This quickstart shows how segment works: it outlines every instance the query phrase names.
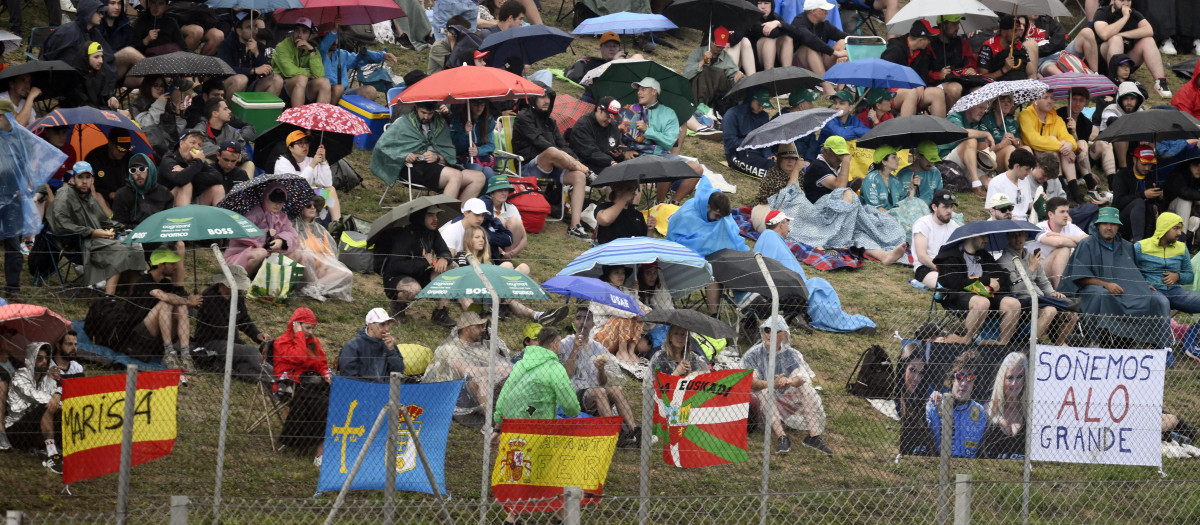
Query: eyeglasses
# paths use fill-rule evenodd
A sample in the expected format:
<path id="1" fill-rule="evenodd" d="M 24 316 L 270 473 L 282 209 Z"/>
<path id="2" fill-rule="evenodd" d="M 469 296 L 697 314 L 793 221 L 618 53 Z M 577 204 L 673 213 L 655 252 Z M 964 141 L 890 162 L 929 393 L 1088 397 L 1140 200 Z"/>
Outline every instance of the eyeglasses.
<path id="1" fill-rule="evenodd" d="M 148 171 L 148 166 L 131 166 L 128 170 L 131 175 L 134 174 Z"/>
<path id="2" fill-rule="evenodd" d="M 956 372 L 954 375 L 954 379 L 961 382 L 968 383 L 972 383 L 976 380 L 977 376 L 976 374 L 969 374 L 962 372 Z"/>

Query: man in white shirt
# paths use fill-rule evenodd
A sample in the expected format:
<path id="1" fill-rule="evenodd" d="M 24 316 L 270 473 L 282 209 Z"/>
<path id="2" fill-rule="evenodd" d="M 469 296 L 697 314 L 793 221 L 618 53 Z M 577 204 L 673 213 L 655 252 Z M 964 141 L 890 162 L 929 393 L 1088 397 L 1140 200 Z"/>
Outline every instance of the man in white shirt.
<path id="1" fill-rule="evenodd" d="M 8 84 L 8 90 L 0 94 L 0 99 L 6 99 L 12 101 L 15 107 L 14 115 L 20 125 L 27 128 L 31 127 L 33 122 L 37 120 L 38 116 L 33 106 L 34 100 L 42 93 L 41 89 L 32 85 L 32 77 L 28 73 L 11 78 Z"/>
<path id="2" fill-rule="evenodd" d="M 933 260 L 952 233 L 960 225 L 950 218 L 954 209 L 958 204 L 954 194 L 948 190 L 938 189 L 934 194 L 930 207 L 931 211 L 930 215 L 923 216 L 914 223 L 912 247 L 919 263 L 915 267 L 915 278 L 931 290 L 937 289 L 938 272 Z"/>
<path id="3" fill-rule="evenodd" d="M 991 203 L 996 195 L 1005 194 L 1014 206 L 1011 218 L 1015 220 L 1028 220 L 1033 200 L 1033 190 L 1028 178 L 1031 172 L 1038 167 L 1037 159 L 1032 152 L 1022 149 L 1017 149 L 1008 157 L 1008 171 L 994 178 L 988 186 L 987 197 L 987 202 Z"/>
<path id="4" fill-rule="evenodd" d="M 594 322 L 591 312 L 585 308 L 578 308 L 573 324 L 576 333 L 563 338 L 560 345 L 559 358 L 568 374 L 583 411 L 599 417 L 618 415 L 623 419 L 623 425 L 618 437 L 619 446 L 637 445 L 641 429 L 621 386 L 609 384 L 605 363 L 611 356 L 607 349 L 593 339 Z M 612 409 L 615 404 L 616 414 Z"/>
<path id="5" fill-rule="evenodd" d="M 1077 244 L 1088 236 L 1084 231 L 1071 222 L 1068 200 L 1062 197 L 1055 197 L 1047 200 L 1046 209 L 1048 219 L 1036 225 L 1046 233 L 1039 234 L 1036 239 L 1027 243 L 1026 249 L 1031 254 L 1040 250 L 1044 261 L 1043 263 L 1047 276 L 1056 288 L 1073 250 Z"/>
<path id="6" fill-rule="evenodd" d="M 478 198 L 470 198 L 461 206 L 462 217 L 447 223 L 438 230 L 447 246 L 454 255 L 463 250 L 463 239 L 465 228 L 473 226 L 482 226 L 487 210 L 484 202 Z"/>

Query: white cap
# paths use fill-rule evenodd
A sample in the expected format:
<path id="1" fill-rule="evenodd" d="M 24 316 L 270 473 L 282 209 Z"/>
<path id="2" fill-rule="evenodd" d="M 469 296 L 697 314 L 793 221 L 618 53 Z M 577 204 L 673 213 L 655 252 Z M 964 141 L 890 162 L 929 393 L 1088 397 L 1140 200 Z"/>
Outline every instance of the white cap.
<path id="1" fill-rule="evenodd" d="M 987 203 L 987 209 L 991 209 L 1016 206 L 1006 194 L 1001 192 L 997 192 L 991 196 Z"/>
<path id="2" fill-rule="evenodd" d="M 315 27 L 314 22 L 309 18 L 305 17 L 301 17 L 295 20 L 295 25 L 300 26 L 304 26 L 311 30 Z"/>
<path id="3" fill-rule="evenodd" d="M 823 9 L 827 11 L 834 9 L 834 4 L 826 0 L 805 0 L 803 11 L 808 11 L 816 9 Z"/>
<path id="4" fill-rule="evenodd" d="M 487 213 L 486 206 L 482 200 L 478 198 L 471 198 L 464 202 L 461 208 L 462 213 L 470 212 L 481 215 Z"/>
<path id="5" fill-rule="evenodd" d="M 774 321 L 775 327 L 778 332 L 787 332 L 789 329 L 787 322 L 782 317 L 778 315 L 763 321 L 760 325 L 760 328 L 764 330 L 771 330 L 772 321 Z"/>
<path id="6" fill-rule="evenodd" d="M 366 324 L 373 324 L 394 322 L 396 320 L 389 315 L 385 309 L 377 307 L 370 310 L 367 314 L 365 320 Z"/>

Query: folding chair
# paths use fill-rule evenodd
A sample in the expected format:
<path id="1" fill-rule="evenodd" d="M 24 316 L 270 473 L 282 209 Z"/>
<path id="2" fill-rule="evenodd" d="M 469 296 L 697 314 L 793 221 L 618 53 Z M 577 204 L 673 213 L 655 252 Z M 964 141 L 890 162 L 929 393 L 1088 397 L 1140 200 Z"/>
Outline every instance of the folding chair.
<path id="1" fill-rule="evenodd" d="M 77 234 L 57 235 L 44 228 L 35 241 L 34 252 L 30 258 L 41 257 L 39 252 L 49 258 L 49 269 L 44 274 L 40 271 L 36 272 L 31 268 L 33 274 L 33 285 L 46 284 L 51 274 L 59 281 L 60 291 L 66 292 L 67 285 L 81 280 L 83 276 L 77 272 L 75 276 L 71 277 L 76 265 L 84 265 L 84 256 L 81 236 Z"/>
<path id="2" fill-rule="evenodd" d="M 290 407 L 291 395 L 294 391 L 295 381 L 290 379 L 283 381 L 276 380 L 272 371 L 270 384 L 260 382 L 256 384 L 264 410 L 262 415 L 246 428 L 245 432 L 250 433 L 262 425 L 266 426 L 271 446 L 273 451 L 281 450 L 282 446 L 276 447 L 273 435 L 272 419 L 277 419 L 282 426 L 286 412 Z M 261 351 L 264 366 L 273 370 L 273 340 L 262 344 Z"/>
<path id="3" fill-rule="evenodd" d="M 429 188 L 423 185 L 412 182 L 412 170 L 413 164 L 406 162 L 405 164 L 406 175 L 404 183 L 408 190 L 408 201 L 412 200 L 414 195 L 414 191 L 429 193 L 437 193 L 437 188 Z M 394 207 L 388 206 L 384 206 L 384 201 L 388 193 L 393 187 L 402 181 L 397 180 L 396 182 L 391 184 L 386 187 L 379 200 L 378 204 L 380 208 L 389 209 Z M 389 123 L 384 126 L 384 132 L 391 124 Z"/>
<path id="4" fill-rule="evenodd" d="M 838 4 L 844 13 L 853 13 L 855 20 L 855 25 L 853 29 L 845 32 L 861 36 L 863 27 L 866 27 L 871 35 L 881 35 L 875 24 L 877 19 L 882 25 L 884 18 L 884 12 L 873 8 L 869 0 L 838 0 Z M 886 34 L 886 26 L 883 26 L 884 34 Z"/>
<path id="5" fill-rule="evenodd" d="M 48 26 L 36 27 L 31 29 L 30 38 L 25 55 L 31 61 L 39 59 L 44 43 L 57 28 L 57 26 L 52 27 Z M 30 2 L 26 2 L 27 7 Z"/>
<path id="6" fill-rule="evenodd" d="M 886 42 L 883 37 L 875 36 L 849 36 L 846 41 L 846 47 L 849 60 L 852 61 L 868 58 L 880 58 L 886 47 Z"/>
<path id="7" fill-rule="evenodd" d="M 497 125 L 495 133 L 496 149 L 492 154 L 497 160 L 495 170 L 506 175 L 518 177 L 522 176 L 522 164 L 526 159 L 512 152 L 513 125 L 516 117 L 510 116 L 502 116 L 497 119 Z M 561 221 L 566 215 L 567 205 L 569 201 L 569 187 L 539 172 L 536 180 L 544 195 L 552 187 L 561 188 L 561 195 L 559 205 L 559 214 L 548 218 Z M 515 170 L 512 168 L 515 163 Z"/>

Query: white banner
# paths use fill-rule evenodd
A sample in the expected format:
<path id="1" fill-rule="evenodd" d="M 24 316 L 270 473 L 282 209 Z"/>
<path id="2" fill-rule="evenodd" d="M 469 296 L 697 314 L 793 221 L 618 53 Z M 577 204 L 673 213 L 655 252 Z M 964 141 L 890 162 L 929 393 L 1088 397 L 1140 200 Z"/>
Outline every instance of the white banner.
<path id="1" fill-rule="evenodd" d="M 1139 350 L 1080 348 L 1038 345 L 1035 361 L 1031 460 L 1080 463 L 1161 466 L 1161 422 L 1166 350 Z"/>

